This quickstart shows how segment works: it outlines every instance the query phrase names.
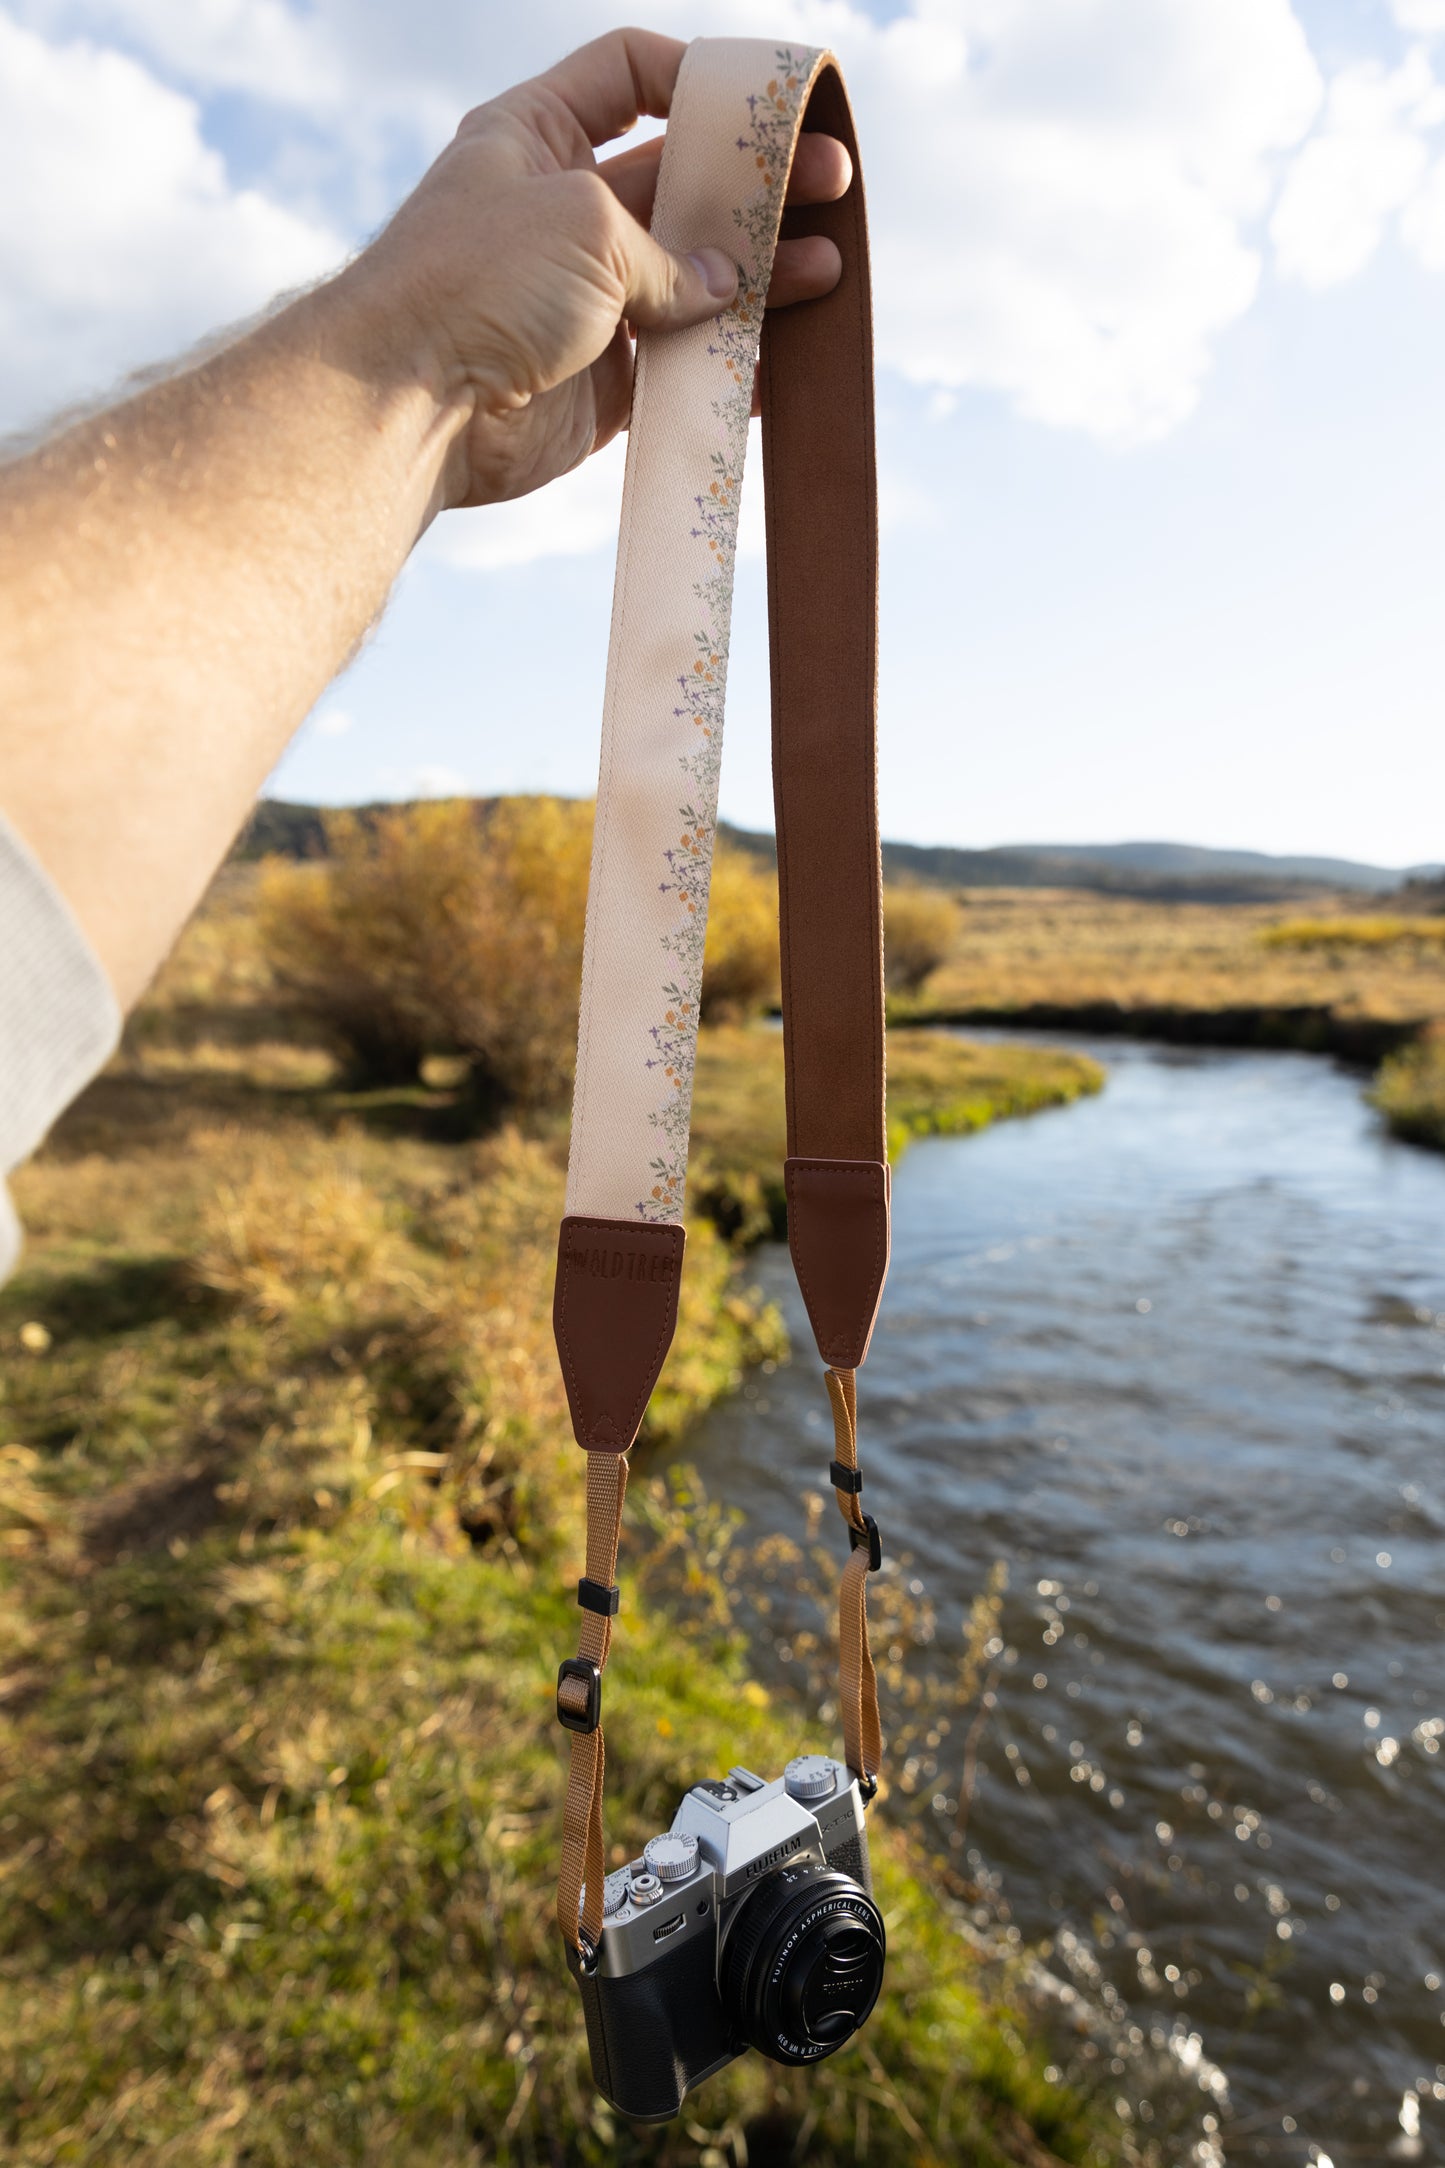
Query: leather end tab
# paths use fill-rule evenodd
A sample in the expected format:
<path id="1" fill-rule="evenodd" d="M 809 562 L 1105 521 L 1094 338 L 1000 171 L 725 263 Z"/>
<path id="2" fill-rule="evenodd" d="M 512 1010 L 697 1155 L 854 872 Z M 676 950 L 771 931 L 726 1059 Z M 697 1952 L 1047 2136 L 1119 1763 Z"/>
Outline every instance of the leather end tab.
<path id="1" fill-rule="evenodd" d="M 885 1162 L 791 1158 L 784 1164 L 790 1251 L 817 1344 L 825 1363 L 837 1369 L 857 1369 L 865 1359 L 890 1259 L 890 1170 Z"/>
<path id="2" fill-rule="evenodd" d="M 576 1439 L 585 1449 L 624 1453 L 631 1447 L 675 1332 L 685 1234 L 680 1225 L 567 1216 L 561 1223 L 553 1312 L 554 1331 Z"/>

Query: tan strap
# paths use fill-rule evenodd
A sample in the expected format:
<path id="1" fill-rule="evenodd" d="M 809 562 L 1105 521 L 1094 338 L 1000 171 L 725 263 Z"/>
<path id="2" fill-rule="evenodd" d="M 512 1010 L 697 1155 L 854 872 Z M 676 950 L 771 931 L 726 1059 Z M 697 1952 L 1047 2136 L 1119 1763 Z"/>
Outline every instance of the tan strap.
<path id="1" fill-rule="evenodd" d="M 605 1751 L 601 1722 L 590 1732 L 573 1732 L 569 1775 L 564 1805 L 563 1838 L 557 1897 L 557 1918 L 565 1940 L 576 1948 L 580 1931 L 595 1948 L 601 1933 L 605 1855 L 602 1817 Z M 591 1451 L 587 1459 L 586 1570 L 588 1580 L 606 1588 L 614 1582 L 629 1464 L 626 1455 Z M 578 1657 L 604 1669 L 612 1641 L 612 1617 L 585 1610 L 579 1636 Z M 587 1686 L 579 1678 L 564 1678 L 558 1686 L 558 1712 L 581 1718 L 586 1710 Z"/>
<path id="2" fill-rule="evenodd" d="M 842 1573 L 839 1596 L 839 1663 L 840 1699 L 846 1762 L 855 1775 L 873 1781 L 879 1773 L 883 1753 L 875 1668 L 870 1646 L 866 1601 L 867 1579 L 878 1557 L 876 1525 L 862 1511 L 858 1491 L 835 1486 L 835 1497 L 849 1533 L 851 1551 Z M 858 1472 L 856 1373 L 830 1369 L 825 1376 L 833 1413 L 836 1464 L 854 1474 Z"/>

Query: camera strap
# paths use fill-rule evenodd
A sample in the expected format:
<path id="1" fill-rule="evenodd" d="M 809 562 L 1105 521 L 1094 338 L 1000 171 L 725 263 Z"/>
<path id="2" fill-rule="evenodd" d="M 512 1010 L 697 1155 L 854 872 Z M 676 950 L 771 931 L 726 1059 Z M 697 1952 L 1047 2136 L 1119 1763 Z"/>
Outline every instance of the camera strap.
<path id="1" fill-rule="evenodd" d="M 675 1330 L 684 1245 L 683 1202 L 721 748 L 737 525 L 753 383 L 760 344 L 787 1126 L 786 1188 L 790 1250 L 825 1371 L 834 1422 L 833 1488 L 850 1536 L 839 1607 L 840 1701 L 847 1763 L 871 1792 L 882 1760 L 875 1673 L 867 1638 L 866 1579 L 882 1563 L 877 1524 L 861 1510 L 855 1374 L 866 1353 L 889 1259 L 889 1182 L 885 1129 L 881 880 L 876 799 L 876 517 L 870 284 L 865 210 L 854 128 L 841 76 L 831 54 L 745 38 L 694 41 L 682 62 L 665 141 L 651 231 L 671 250 L 724 247 L 740 264 L 738 299 L 709 323 L 639 338 L 618 552 L 586 934 L 566 1209 L 559 1244 L 553 1319 L 575 1436 L 588 1455 L 587 1546 L 579 1653 L 559 1670 L 557 1716 L 573 1734 L 557 1910 L 568 1948 L 585 1963 L 600 1941 L 603 1888 L 601 1676 L 610 1645 L 627 1458 Z M 844 273 L 831 295 L 762 317 L 779 234 L 826 233 L 839 245 Z M 854 159 L 854 183 L 839 204 L 782 209 L 798 134 L 812 129 L 842 139 Z"/>

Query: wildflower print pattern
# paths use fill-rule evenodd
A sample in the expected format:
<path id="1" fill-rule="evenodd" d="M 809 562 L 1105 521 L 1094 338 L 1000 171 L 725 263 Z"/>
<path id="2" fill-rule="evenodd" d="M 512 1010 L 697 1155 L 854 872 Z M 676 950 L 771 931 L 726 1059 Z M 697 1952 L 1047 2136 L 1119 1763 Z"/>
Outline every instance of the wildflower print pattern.
<path id="1" fill-rule="evenodd" d="M 676 899 L 677 920 L 662 941 L 666 959 L 662 1018 L 651 1026 L 647 1066 L 663 1088 L 649 1119 L 659 1141 L 650 1165 L 651 1191 L 636 1207 L 645 1221 L 677 1221 L 683 1206 L 699 1007 L 722 745 L 729 634 L 738 515 L 763 309 L 776 241 L 789 154 L 804 94 L 818 56 L 808 50 L 777 49 L 775 74 L 763 91 L 747 98 L 748 120 L 736 148 L 752 167 L 746 198 L 733 214 L 739 231 L 739 290 L 735 302 L 716 319 L 707 352 L 719 367 L 719 396 L 712 402 L 721 442 L 697 496 L 688 539 L 700 556 L 700 575 L 695 587 L 702 622 L 676 681 L 681 794 L 677 840 L 666 852 L 660 892 Z"/>

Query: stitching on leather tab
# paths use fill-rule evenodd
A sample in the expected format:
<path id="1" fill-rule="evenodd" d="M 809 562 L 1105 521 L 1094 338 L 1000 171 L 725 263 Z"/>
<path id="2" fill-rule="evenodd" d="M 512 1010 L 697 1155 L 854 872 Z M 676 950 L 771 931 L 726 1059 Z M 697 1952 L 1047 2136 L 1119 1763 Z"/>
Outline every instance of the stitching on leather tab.
<path id="1" fill-rule="evenodd" d="M 603 1426 L 615 1431 L 615 1417 L 605 1409 L 588 1427 L 599 1449 L 626 1452 L 636 1437 L 652 1387 L 650 1383 L 623 1412 L 625 1424 L 630 1417 L 630 1426 L 620 1447 L 601 1435 Z M 584 1397 L 571 1350 L 570 1330 L 566 1324 L 567 1306 L 573 1278 L 573 1260 L 569 1251 L 563 1250 L 562 1306 L 564 1325 L 561 1350 L 567 1381 L 573 1389 L 568 1400 L 575 1407 Z M 675 1331 L 679 1279 L 672 1281 L 671 1298 L 649 1361 L 654 1374 L 660 1366 Z M 567 1215 L 568 1224 L 574 1229 L 617 1235 L 621 1230 L 618 1222 Z M 680 1261 L 681 1245 L 669 1243 L 667 1253 Z"/>

